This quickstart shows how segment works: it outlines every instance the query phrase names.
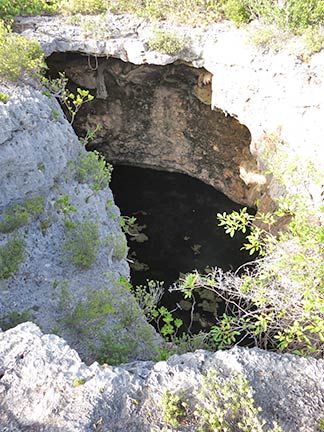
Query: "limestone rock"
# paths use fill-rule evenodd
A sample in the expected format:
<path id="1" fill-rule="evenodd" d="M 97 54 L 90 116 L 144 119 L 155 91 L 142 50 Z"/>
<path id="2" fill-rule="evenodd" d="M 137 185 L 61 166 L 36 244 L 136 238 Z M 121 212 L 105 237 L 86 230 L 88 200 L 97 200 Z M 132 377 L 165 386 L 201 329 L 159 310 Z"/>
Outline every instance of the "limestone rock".
<path id="1" fill-rule="evenodd" d="M 56 52 L 79 53 L 87 55 L 91 64 L 101 57 L 112 57 L 138 65 L 150 64 L 161 65 L 182 62 L 197 68 L 203 68 L 212 75 L 212 107 L 235 118 L 250 131 L 252 157 L 247 147 L 238 161 L 234 161 L 233 168 L 229 173 L 236 181 L 225 187 L 225 192 L 235 200 L 251 205 L 260 197 L 263 210 L 271 209 L 272 203 L 268 200 L 275 197 L 277 185 L 272 184 L 266 189 L 264 176 L 260 176 L 254 158 L 256 158 L 259 168 L 263 166 L 262 155 L 266 149 L 260 143 L 264 133 L 271 134 L 279 131 L 280 136 L 287 144 L 287 150 L 302 160 L 309 159 L 316 162 L 316 166 L 320 168 L 324 163 L 324 154 L 319 143 L 323 142 L 323 98 L 322 85 L 324 76 L 323 67 L 324 50 L 314 55 L 306 63 L 298 53 L 300 41 L 293 40 L 285 42 L 283 49 L 277 52 L 255 47 L 248 42 L 249 30 L 238 29 L 228 22 L 218 23 L 204 29 L 192 29 L 186 26 L 172 27 L 167 23 L 159 23 L 158 27 L 167 31 L 171 29 L 186 39 L 186 48 L 172 56 L 153 51 L 149 51 L 147 43 L 156 24 L 128 15 L 107 15 L 103 17 L 80 17 L 76 19 L 58 17 L 28 18 L 21 19 L 17 26 L 26 36 L 37 38 L 43 46 L 46 55 Z M 321 189 L 313 185 L 312 195 L 317 206 L 322 202 Z M 210 183 L 206 178 L 213 177 L 214 173 L 201 173 L 196 176 Z M 193 94 L 200 94 L 203 106 L 207 96 L 195 87 Z M 212 185 L 223 190 L 224 184 L 219 180 Z M 216 152 L 214 160 L 216 164 L 219 156 Z M 188 173 L 193 176 L 192 169 L 188 166 Z M 243 196 L 242 185 L 246 182 Z M 233 140 L 232 146 L 235 147 L 237 141 Z M 250 30 L 254 30 L 252 22 Z"/>
<path id="2" fill-rule="evenodd" d="M 100 327 L 105 332 L 117 326 L 132 346 L 126 357 L 133 358 L 150 358 L 157 337 L 153 328 L 148 325 L 130 293 L 120 281 L 129 277 L 129 268 L 126 260 L 127 248 L 125 236 L 119 225 L 120 211 L 114 204 L 112 192 L 108 187 L 95 191 L 89 177 L 83 180 L 77 176 L 78 165 L 88 154 L 78 140 L 71 126 L 65 118 L 55 99 L 44 96 L 41 89 L 19 83 L 20 85 L 1 85 L 0 90 L 10 95 L 9 103 L 0 103 L 0 166 L 1 189 L 0 194 L 0 225 L 17 205 L 24 205 L 27 199 L 42 196 L 44 205 L 39 214 L 9 230 L 0 228 L 0 247 L 5 247 L 9 241 L 19 238 L 24 244 L 25 255 L 23 261 L 11 277 L 0 280 L 0 327 L 7 327 L 28 317 L 39 324 L 44 331 L 62 334 L 84 359 L 90 360 L 98 356 L 92 353 L 99 349 L 101 332 L 93 332 L 92 328 Z M 66 249 L 67 239 L 75 241 L 76 232 L 71 228 L 76 225 L 81 227 L 75 252 L 86 256 L 95 251 L 95 263 L 91 266 L 77 266 L 71 259 L 71 249 Z M 92 318 L 83 312 L 82 305 L 91 303 L 94 309 Z M 134 330 L 128 334 L 122 321 L 126 319 Z M 96 161 L 89 161 L 85 172 L 90 172 Z M 112 341 L 118 339 L 116 330 L 112 331 Z M 144 332 L 140 339 L 136 332 L 141 328 Z M 101 305 L 104 300 L 106 305 L 107 315 Z M 87 234 L 81 231 L 90 226 Z"/>
<path id="3" fill-rule="evenodd" d="M 256 403 L 263 408 L 262 417 L 271 424 L 274 419 L 282 426 L 284 432 L 320 432 L 319 420 L 324 414 L 324 382 L 322 378 L 324 373 L 324 361 L 300 358 L 290 355 L 271 354 L 257 349 L 246 349 L 240 348 L 214 353 L 203 351 L 172 357 L 165 363 L 139 362 L 124 364 L 119 367 L 101 366 L 95 363 L 88 367 L 80 359 L 76 352 L 57 336 L 43 334 L 34 324 L 26 323 L 0 334 L 0 428 L 5 432 L 27 431 L 60 432 L 116 431 L 139 432 L 163 429 L 161 396 L 167 389 L 172 392 L 187 390 L 189 395 L 208 371 L 214 370 L 224 377 L 231 377 L 235 372 L 244 374 L 252 387 Z M 196 426 L 183 426 L 176 430 L 191 431 L 197 430 Z"/>

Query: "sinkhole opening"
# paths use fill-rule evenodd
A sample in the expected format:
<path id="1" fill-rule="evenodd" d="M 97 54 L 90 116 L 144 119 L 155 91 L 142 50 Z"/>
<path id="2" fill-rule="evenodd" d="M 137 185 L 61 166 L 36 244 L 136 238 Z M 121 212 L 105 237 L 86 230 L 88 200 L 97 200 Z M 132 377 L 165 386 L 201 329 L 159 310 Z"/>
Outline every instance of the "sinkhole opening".
<path id="1" fill-rule="evenodd" d="M 213 89 L 213 75 L 204 68 L 195 68 L 183 60 L 163 66 L 148 64 L 136 65 L 116 58 L 96 57 L 92 68 L 91 56 L 68 52 L 52 54 L 47 60 L 50 76 L 56 78 L 64 71 L 67 81 L 67 88 L 74 94 L 80 88 L 87 89 L 95 98 L 82 105 L 72 125 L 80 138 L 91 136 L 86 145 L 87 150 L 96 150 L 114 165 L 112 187 L 116 202 L 124 216 L 135 216 L 137 220 L 137 234 L 129 238 L 132 285 L 145 285 L 148 280 L 164 281 L 165 292 L 160 302 L 184 322 L 183 330 L 189 329 L 194 332 L 210 328 L 215 322 L 215 314 L 222 315 L 222 303 L 205 289 L 196 306 L 193 326 L 190 313 L 191 308 L 179 291 L 170 293 L 167 289 L 183 275 L 194 270 L 203 273 L 213 267 L 219 267 L 224 270 L 235 270 L 251 258 L 240 250 L 244 238 L 236 234 L 234 240 L 227 236 L 222 227 L 217 226 L 216 214 L 240 209 L 243 205 L 253 205 L 259 199 L 263 183 L 263 177 L 259 175 L 257 163 L 250 151 L 251 133 L 238 119 L 219 109 L 212 109 Z"/>
<path id="2" fill-rule="evenodd" d="M 123 215 L 136 217 L 136 228 L 133 235 L 129 237 L 129 259 L 131 270 L 131 278 L 133 286 L 146 285 L 148 280 L 164 281 L 165 290 L 160 304 L 174 311 L 174 316 L 182 319 L 184 330 L 188 328 L 190 321 L 190 305 L 179 292 L 169 292 L 168 288 L 186 273 L 197 270 L 201 273 L 209 273 L 212 267 L 219 267 L 224 270 L 235 270 L 252 258 L 241 249 L 244 237 L 237 233 L 233 239 L 226 235 L 223 227 L 218 226 L 217 213 L 229 212 L 239 210 L 242 206 L 232 201 L 223 194 L 212 187 L 188 175 L 131 166 L 116 165 L 114 168 L 111 186 L 114 194 L 115 200 Z M 222 305 L 218 299 L 206 290 L 197 303 L 194 320 L 191 324 L 191 332 L 197 332 L 208 328 L 214 324 L 216 312 L 220 314 Z"/>

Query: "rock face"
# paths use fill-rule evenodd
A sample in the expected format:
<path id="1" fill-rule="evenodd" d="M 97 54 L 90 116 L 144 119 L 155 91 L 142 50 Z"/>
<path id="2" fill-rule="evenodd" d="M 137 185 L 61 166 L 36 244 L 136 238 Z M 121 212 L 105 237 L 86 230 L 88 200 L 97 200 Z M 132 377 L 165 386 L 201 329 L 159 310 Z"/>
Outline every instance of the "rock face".
<path id="1" fill-rule="evenodd" d="M 255 161 L 247 151 L 252 134 L 252 151 L 259 159 L 258 141 L 264 130 L 271 132 L 280 128 L 282 137 L 303 156 L 312 155 L 319 164 L 323 157 L 319 144 L 322 138 L 322 62 L 323 53 L 314 56 L 307 65 L 288 53 L 259 55 L 258 51 L 245 44 L 242 31 L 221 24 L 205 31 L 181 29 L 190 40 L 188 48 L 173 56 L 150 51 L 146 45 L 153 26 L 145 21 L 123 16 L 103 18 L 86 18 L 88 25 L 94 19 L 95 35 L 86 27 L 69 23 L 57 17 L 24 19 L 20 23 L 24 34 L 39 38 L 47 55 L 57 52 L 76 53 L 77 68 L 71 63 L 65 67 L 73 81 L 97 92 L 98 99 L 81 114 L 85 125 L 77 125 L 80 130 L 103 119 L 105 126 L 96 144 L 115 160 L 187 172 L 221 189 L 237 201 L 249 203 L 261 196 L 263 179 L 257 175 Z M 152 358 L 159 342 L 152 328 L 147 325 L 125 283 L 129 273 L 126 257 L 127 247 L 118 222 L 119 214 L 109 188 L 94 187 L 95 180 L 91 173 L 97 162 L 88 158 L 56 102 L 31 85 L 7 86 L 1 83 L 0 90 L 10 95 L 9 103 L 0 103 L 0 259 L 1 269 L 0 327 L 9 327 L 26 318 L 36 321 L 44 332 L 61 334 L 89 363 L 98 358 L 112 362 Z M 239 372 L 245 375 L 254 391 L 255 402 L 263 408 L 262 417 L 270 424 L 275 419 L 285 432 L 320 432 L 320 421 L 324 416 L 324 362 L 245 349 L 211 353 L 200 351 L 170 358 L 167 362 L 154 363 L 145 361 L 105 367 L 95 363 L 88 367 L 62 338 L 45 334 L 34 324 L 26 323 L 0 334 L 0 427 L 4 432 L 25 431 L 142 431 L 165 430 L 161 412 L 161 397 L 165 390 L 187 392 L 195 404 L 194 390 L 208 371 L 215 370 L 224 378 Z M 77 252 L 89 257 L 95 251 L 93 266 L 86 266 L 75 257 L 75 239 L 79 239 Z M 179 430 L 197 431 L 197 423 L 192 423 L 180 426 Z M 79 53 L 89 56 L 86 63 L 80 61 Z M 11 265 L 20 253 L 21 257 L 15 269 Z M 207 103 L 210 97 L 215 111 L 211 111 Z M 112 56 L 130 64 L 104 58 Z M 270 199 L 274 191 L 273 186 L 266 194 Z M 8 248 L 12 242 L 21 249 Z M 81 174 L 86 163 L 86 174 Z M 227 117 L 219 111 L 233 115 Z"/>
<path id="2" fill-rule="evenodd" d="M 37 38 L 41 43 L 47 56 L 54 52 L 77 53 L 85 54 L 89 60 L 87 76 L 95 77 L 96 58 L 105 57 L 113 57 L 137 65 L 158 65 L 162 66 L 180 61 L 196 68 L 205 68 L 212 76 L 212 107 L 230 115 L 247 127 L 251 135 L 251 151 L 254 156 L 242 153 L 239 160 L 235 159 L 231 174 L 239 188 L 237 192 L 228 190 L 224 193 L 237 195 L 237 200 L 242 202 L 241 179 L 245 182 L 246 203 L 253 204 L 256 199 L 261 199 L 261 205 L 265 210 L 271 206 L 270 199 L 278 194 L 278 189 L 274 183 L 265 190 L 264 177 L 259 176 L 255 168 L 255 158 L 259 165 L 263 165 L 261 155 L 271 149 L 262 138 L 264 133 L 269 134 L 275 133 L 287 143 L 287 151 L 303 160 L 308 158 L 316 163 L 319 168 L 324 164 L 324 155 L 319 144 L 323 139 L 323 94 L 321 90 L 324 74 L 322 66 L 324 51 L 314 55 L 305 63 L 298 54 L 300 50 L 299 41 L 290 41 L 278 54 L 254 47 L 247 40 L 247 34 L 245 30 L 234 28 L 230 23 L 220 23 L 203 30 L 184 27 L 172 28 L 188 42 L 183 50 L 173 55 L 169 55 L 149 50 L 148 42 L 154 28 L 158 27 L 163 30 L 170 30 L 170 26 L 166 23 L 155 24 L 126 15 L 110 15 L 103 17 L 81 17 L 72 19 L 59 17 L 23 19 L 19 27 L 26 36 Z M 311 192 L 315 202 L 321 202 L 320 188 L 316 188 Z M 163 84 L 156 96 L 163 94 Z M 215 152 L 215 164 L 217 164 L 219 154 Z M 132 162 L 133 152 L 131 152 L 128 163 Z M 234 150 L 228 150 L 228 155 L 232 156 Z M 201 110 L 205 113 L 207 108 L 201 106 Z M 242 128 L 244 141 L 246 129 Z M 178 99 L 178 106 L 182 103 L 183 99 Z M 236 147 L 236 136 L 232 143 Z M 161 77 L 165 77 L 165 73 L 161 71 Z M 106 107 L 108 102 L 100 103 Z M 209 148 L 207 154 L 214 152 Z M 215 119 L 220 117 L 215 112 Z M 231 135 L 231 127 L 227 133 Z M 169 115 L 175 115 L 172 110 Z M 226 120 L 221 120 L 223 126 Z M 182 96 L 181 90 L 177 95 Z M 181 130 L 180 124 L 177 130 Z"/>
<path id="3" fill-rule="evenodd" d="M 9 86 L 2 85 L 0 90 L 10 95 L 10 100 L 6 104 L 0 103 L 0 177 L 1 181 L 0 200 L 0 282 L 1 286 L 0 309 L 0 328 L 9 327 L 28 318 L 38 322 L 44 331 L 62 334 L 85 359 L 97 358 L 101 331 L 104 333 L 110 329 L 110 343 L 114 341 L 119 330 L 124 333 L 129 345 L 129 351 L 125 358 L 150 358 L 156 337 L 153 328 L 146 323 L 124 281 L 129 277 L 129 267 L 126 261 L 127 247 L 125 236 L 119 225 L 120 210 L 114 205 L 111 189 L 104 187 L 94 188 L 94 175 L 98 170 L 97 160 L 89 160 L 89 155 L 81 145 L 56 101 L 43 95 L 41 91 L 29 85 Z M 125 334 L 124 320 L 131 321 L 130 326 L 133 330 Z M 17 259 L 18 253 L 23 256 L 15 269 L 9 268 Z M 138 329 L 144 330 L 142 336 L 137 335 Z M 85 312 L 85 307 L 90 307 L 91 313 Z M 41 208 L 36 208 L 37 201 Z M 95 345 L 92 339 L 96 336 Z"/>
<path id="4" fill-rule="evenodd" d="M 80 111 L 74 125 L 79 136 L 85 136 L 87 129 L 94 129 L 98 123 L 103 127 L 91 145 L 105 155 L 106 159 L 114 163 L 129 164 L 185 173 L 204 181 L 225 193 L 233 200 L 237 202 L 253 204 L 250 190 L 240 176 L 240 166 L 254 166 L 249 149 L 251 136 L 248 129 L 233 118 L 219 111 L 211 111 L 211 76 L 203 69 L 196 69 L 183 64 L 161 66 L 147 65 L 137 66 L 114 59 L 98 59 L 97 71 L 90 70 L 86 56 L 53 54 L 47 61 L 52 74 L 63 70 L 76 86 L 89 88 L 96 91 L 96 98 Z"/>
<path id="5" fill-rule="evenodd" d="M 163 430 L 161 396 L 167 390 L 174 392 L 186 391 L 192 403 L 196 403 L 193 388 L 199 388 L 202 377 L 211 370 L 219 373 L 222 378 L 232 377 L 234 373 L 243 373 L 252 387 L 256 404 L 262 407 L 262 417 L 271 425 L 276 420 L 285 432 L 311 432 L 320 431 L 319 420 L 324 414 L 324 382 L 322 378 L 324 373 L 324 362 L 285 355 L 266 353 L 256 349 L 236 349 L 214 353 L 202 351 L 172 357 L 166 362 L 136 362 L 114 367 L 103 367 L 95 363 L 88 367 L 80 361 L 79 356 L 59 336 L 45 335 L 33 324 L 25 323 L 0 335 L 0 427 L 3 432 L 33 431 L 54 432 L 108 431 L 115 432 L 120 431 L 135 432 Z M 197 431 L 197 424 L 180 427 L 172 430 Z"/>

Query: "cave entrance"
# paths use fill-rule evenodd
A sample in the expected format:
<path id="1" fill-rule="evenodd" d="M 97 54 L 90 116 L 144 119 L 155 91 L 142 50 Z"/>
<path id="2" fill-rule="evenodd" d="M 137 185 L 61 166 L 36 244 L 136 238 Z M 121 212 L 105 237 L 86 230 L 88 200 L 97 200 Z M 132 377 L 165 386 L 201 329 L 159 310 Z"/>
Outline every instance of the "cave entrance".
<path id="1" fill-rule="evenodd" d="M 195 68 L 182 61 L 162 66 L 144 64 L 136 65 L 113 58 L 96 58 L 75 53 L 55 53 L 48 58 L 49 74 L 54 77 L 60 72 L 64 72 L 69 79 L 69 87 L 74 93 L 77 87 L 88 89 L 95 96 L 94 100 L 82 106 L 73 125 L 79 137 L 85 136 L 88 130 L 94 130 L 100 125 L 95 138 L 88 146 L 88 150 L 97 150 L 116 167 L 113 175 L 112 190 L 123 215 L 135 216 L 140 226 L 146 225 L 140 237 L 149 239 L 141 243 L 130 239 L 133 285 L 144 284 L 147 279 L 164 280 L 166 288 L 178 279 L 179 275 L 196 269 L 203 272 L 209 266 L 218 266 L 226 270 L 235 269 L 248 259 L 240 252 L 241 240 L 238 236 L 235 242 L 226 237 L 222 228 L 217 227 L 216 213 L 238 209 L 240 204 L 252 206 L 259 197 L 258 171 L 255 159 L 250 152 L 251 136 L 249 130 L 236 119 L 219 110 L 211 110 L 212 90 L 212 75 L 203 68 Z M 180 300 L 175 293 L 162 300 L 171 308 Z M 208 326 L 208 322 L 204 322 L 201 314 L 197 330 Z M 204 302 L 210 304 L 211 298 Z"/>
<path id="2" fill-rule="evenodd" d="M 95 140 L 89 144 L 88 149 L 95 149 L 101 152 L 110 163 L 117 164 L 134 165 L 187 174 L 209 184 L 236 202 L 253 206 L 258 197 L 258 171 L 256 162 L 250 151 L 251 135 L 247 127 L 243 125 L 235 118 L 217 109 L 211 109 L 212 91 L 212 74 L 203 68 L 195 68 L 183 62 L 161 66 L 144 64 L 136 65 L 113 58 L 96 58 L 75 53 L 54 53 L 47 60 L 50 76 L 57 76 L 58 72 L 64 72 L 69 79 L 69 85 L 73 92 L 78 87 L 88 89 L 96 97 L 93 101 L 84 105 L 78 113 L 73 125 L 79 137 L 85 136 L 88 130 L 95 130 L 97 125 L 101 125 L 101 130 L 97 132 Z"/>
<path id="3" fill-rule="evenodd" d="M 216 214 L 236 210 L 242 207 L 235 203 L 220 192 L 200 181 L 186 175 L 131 166 L 115 166 L 111 185 L 114 192 L 115 200 L 123 215 L 133 216 L 137 218 L 135 229 L 129 239 L 129 258 L 133 285 L 146 285 L 147 280 L 155 280 L 164 281 L 165 293 L 161 303 L 171 310 L 176 308 L 180 304 L 182 311 L 178 309 L 176 315 L 186 323 L 189 319 L 188 313 L 185 309 L 186 305 L 181 294 L 176 292 L 169 293 L 168 289 L 178 278 L 195 269 L 204 274 L 210 273 L 210 268 L 216 266 L 226 270 L 235 270 L 249 259 L 249 254 L 240 250 L 243 239 L 238 233 L 232 240 L 217 223 Z M 192 330 L 197 331 L 212 324 L 212 309 L 217 310 L 217 305 L 211 305 L 213 299 L 216 304 L 219 299 L 209 297 L 207 302 L 200 300 L 201 307 L 196 308 L 198 322 Z"/>

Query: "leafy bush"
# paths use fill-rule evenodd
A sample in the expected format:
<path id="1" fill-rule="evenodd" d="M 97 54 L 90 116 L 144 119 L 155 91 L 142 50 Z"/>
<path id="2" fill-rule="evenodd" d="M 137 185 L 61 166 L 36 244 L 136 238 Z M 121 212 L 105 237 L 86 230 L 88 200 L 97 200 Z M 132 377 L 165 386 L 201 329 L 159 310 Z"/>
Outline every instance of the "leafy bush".
<path id="1" fill-rule="evenodd" d="M 218 215 L 220 224 L 225 226 L 227 232 L 232 236 L 238 230 L 248 233 L 243 248 L 254 254 L 260 254 L 261 258 L 255 261 L 252 267 L 248 265 L 241 276 L 216 269 L 206 276 L 195 273 L 187 275 L 178 287 L 186 298 L 192 298 L 196 289 L 208 289 L 225 301 L 225 312 L 216 318 L 217 323 L 212 329 L 210 335 L 220 348 L 243 342 L 255 345 L 265 349 L 276 349 L 303 355 L 323 356 L 324 338 L 324 294 L 323 283 L 324 279 L 323 252 L 324 230 L 323 220 L 324 206 L 316 208 L 308 192 L 310 183 L 323 184 L 322 172 L 316 170 L 313 163 L 290 157 L 283 142 L 279 140 L 276 144 L 276 153 L 267 156 L 268 167 L 277 180 L 282 182 L 287 188 L 287 196 L 278 198 L 278 209 L 273 213 L 266 214 L 248 215 L 246 209 L 227 215 Z M 279 223 L 284 225 L 286 229 L 277 229 Z"/>
<path id="2" fill-rule="evenodd" d="M 5 103 L 6 103 L 10 100 L 10 96 L 4 93 L 0 92 L 0 102 Z"/>
<path id="3" fill-rule="evenodd" d="M 150 50 L 158 51 L 165 54 L 174 55 L 180 52 L 185 48 L 186 44 L 184 37 L 180 37 L 175 33 L 164 31 L 159 30 L 155 30 L 153 35 L 148 41 L 148 45 Z"/>
<path id="4" fill-rule="evenodd" d="M 204 431 L 207 429 L 214 432 L 232 431 L 243 432 L 260 432 L 265 431 L 280 432 L 282 430 L 275 422 L 271 428 L 263 421 L 259 419 L 259 415 L 261 408 L 255 406 L 252 390 L 246 378 L 241 374 L 237 374 L 225 381 L 221 380 L 215 372 L 211 371 L 207 375 L 203 380 L 200 387 L 195 393 L 197 400 L 196 408 L 194 414 L 200 424 L 200 430 Z"/>
<path id="5" fill-rule="evenodd" d="M 172 426 L 172 428 L 177 428 L 181 422 L 185 419 L 187 415 L 187 411 L 188 403 L 184 398 L 184 394 L 180 393 L 173 393 L 167 390 L 162 394 L 162 400 L 161 398 L 163 413 L 163 421 Z"/>
<path id="6" fill-rule="evenodd" d="M 19 228 L 28 224 L 30 219 L 30 216 L 36 218 L 42 214 L 44 210 L 44 198 L 38 194 L 36 197 L 26 199 L 22 205 L 17 205 L 6 210 L 3 215 L 0 221 L 0 233 L 9 233 L 14 231 Z"/>
<path id="7" fill-rule="evenodd" d="M 195 430 L 201 431 L 218 432 L 261 432 L 266 431 L 279 432 L 283 431 L 275 422 L 271 425 L 260 419 L 261 408 L 256 407 L 251 388 L 243 374 L 235 374 L 232 378 L 225 379 L 219 376 L 216 372 L 211 370 L 198 386 L 193 391 L 193 396 L 190 395 L 191 389 L 185 389 L 177 392 L 165 391 L 162 396 L 162 400 L 163 420 L 173 428 L 183 425 L 195 426 Z"/>
<path id="8" fill-rule="evenodd" d="M 126 257 L 128 248 L 127 247 L 127 241 L 125 235 L 121 232 L 117 233 L 115 233 L 110 235 L 108 238 L 108 243 L 109 245 L 112 249 L 112 256 L 118 260 L 122 260 Z"/>
<path id="9" fill-rule="evenodd" d="M 266 23 L 274 24 L 279 28 L 300 33 L 304 28 L 316 26 L 324 22 L 324 0 L 289 0 L 282 2 L 275 2 L 271 0 L 225 0 L 223 4 L 223 8 L 226 16 L 238 24 L 250 22 L 253 19 L 260 18 Z"/>
<path id="10" fill-rule="evenodd" d="M 4 19 L 6 21 L 12 21 L 15 16 L 35 15 L 39 15 L 45 13 L 50 13 L 55 11 L 56 6 L 45 0 L 1 0 L 0 7 L 0 19 Z"/>
<path id="11" fill-rule="evenodd" d="M 86 301 L 79 301 L 69 316 L 65 320 L 66 323 L 74 328 L 79 332 L 85 334 L 89 334 L 95 336 L 97 331 L 104 326 L 109 314 L 113 314 L 115 310 L 113 306 L 110 292 L 102 289 L 97 290 L 91 289 L 88 293 Z"/>
<path id="12" fill-rule="evenodd" d="M 61 0 L 58 6 L 60 12 L 75 14 L 75 13 L 94 14 L 102 12 L 106 10 L 108 1 L 102 0 Z"/>
<path id="13" fill-rule="evenodd" d="M 3 215 L 2 219 L 0 222 L 0 233 L 9 233 L 29 223 L 29 213 L 22 205 L 18 205 L 8 209 Z"/>
<path id="14" fill-rule="evenodd" d="M 309 56 L 322 50 L 324 43 L 324 30 L 322 26 L 318 26 L 320 27 L 306 29 L 303 35 L 303 40 L 305 44 L 305 49 L 304 47 L 303 53 L 304 55 Z"/>
<path id="15" fill-rule="evenodd" d="M 16 327 L 17 325 L 30 320 L 32 318 L 29 309 L 28 311 L 27 309 L 20 313 L 14 311 L 0 318 L 0 328 L 4 331 L 8 330 L 8 329 Z"/>
<path id="16" fill-rule="evenodd" d="M 73 223 L 68 225 L 65 230 L 67 239 L 64 246 L 64 250 L 68 253 L 68 258 L 77 266 L 84 269 L 88 269 L 92 267 L 96 260 L 99 254 L 100 238 L 97 224 L 92 222 L 84 221 L 83 222 Z"/>
<path id="17" fill-rule="evenodd" d="M 88 90 L 77 88 L 76 93 L 70 92 L 67 88 L 68 78 L 66 78 L 64 73 L 59 73 L 59 78 L 51 79 L 44 77 L 41 78 L 42 83 L 46 89 L 43 93 L 46 96 L 50 98 L 52 96 L 56 97 L 61 103 L 69 114 L 70 121 L 71 125 L 74 122 L 76 114 L 84 103 L 92 101 L 94 98 Z M 54 119 L 58 117 L 58 113 L 54 111 L 53 113 Z"/>
<path id="18" fill-rule="evenodd" d="M 30 41 L 26 38 L 17 34 L 13 33 L 4 25 L 3 21 L 0 20 L 0 77 L 1 77 L 10 81 L 16 81 L 25 73 L 34 77 L 39 76 L 45 67 L 44 56 L 43 52 L 39 43 L 35 41 Z"/>
<path id="19" fill-rule="evenodd" d="M 20 265 L 24 260 L 26 255 L 25 250 L 25 242 L 19 238 L 17 238 L 7 242 L 4 246 L 0 247 L 0 279 L 7 279 L 14 275 L 18 270 Z"/>
<path id="20" fill-rule="evenodd" d="M 75 171 L 76 179 L 81 183 L 89 182 L 91 186 L 94 191 L 98 191 L 105 188 L 109 186 L 111 178 L 112 172 L 112 165 L 106 162 L 104 158 L 99 152 L 95 151 L 90 151 L 85 154 L 82 153 L 78 159 L 75 167 Z"/>
<path id="21" fill-rule="evenodd" d="M 82 0 L 62 0 L 58 6 L 60 11 L 63 13 L 73 14 L 78 13 L 95 14 L 103 12 L 111 12 L 116 13 L 125 12 L 134 13 L 142 17 L 158 20 L 167 20 L 169 21 L 196 24 L 199 22 L 211 22 L 220 18 L 221 14 L 221 8 L 218 0 L 153 0 L 149 1 L 139 0 Z"/>

